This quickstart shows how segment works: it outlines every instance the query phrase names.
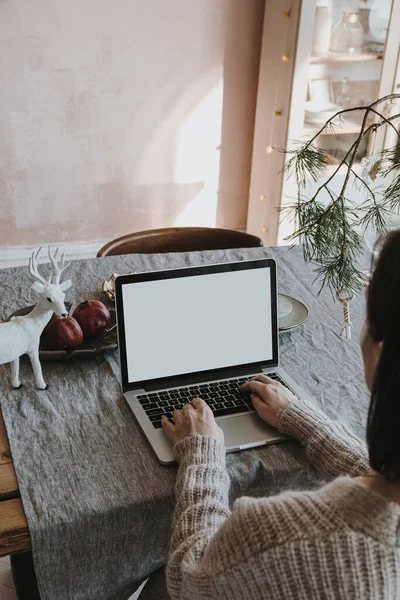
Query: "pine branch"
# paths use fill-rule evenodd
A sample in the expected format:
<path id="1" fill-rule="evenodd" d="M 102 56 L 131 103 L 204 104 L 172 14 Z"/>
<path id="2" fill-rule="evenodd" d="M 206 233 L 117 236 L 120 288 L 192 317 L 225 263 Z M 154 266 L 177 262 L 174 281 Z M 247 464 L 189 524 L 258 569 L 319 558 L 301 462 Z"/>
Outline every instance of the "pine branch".
<path id="1" fill-rule="evenodd" d="M 390 126 L 395 132 L 400 139 L 400 133 L 389 119 L 384 116 L 384 115 L 372 108 L 371 107 L 371 112 L 372 112 L 382 119 L 384 123 Z"/>
<path id="2" fill-rule="evenodd" d="M 400 209 L 400 175 L 396 177 L 385 191 L 383 197 L 383 202 L 389 205 L 390 211 L 399 213 Z"/>
<path id="3" fill-rule="evenodd" d="M 380 159 L 380 165 L 382 173 L 385 176 L 390 174 L 393 172 L 400 171 L 400 143 L 394 148 L 390 148 L 382 151 Z"/>
<path id="4" fill-rule="evenodd" d="M 308 144 L 304 145 L 301 145 L 295 150 L 288 151 L 294 155 L 285 164 L 283 171 L 288 178 L 294 176 L 297 186 L 303 186 L 308 178 L 317 181 L 321 172 L 329 162 L 328 158 L 324 152 L 312 145 Z M 287 153 L 284 149 L 283 152 Z"/>
<path id="5" fill-rule="evenodd" d="M 359 142 L 359 138 L 358 138 L 351 146 L 342 160 L 325 183 L 320 186 L 320 187 L 314 195 L 312 199 L 316 199 L 317 197 L 324 188 L 325 190 L 327 186 L 334 178 L 339 172 L 341 168 L 345 165 L 348 158 L 358 142 Z M 380 124 L 373 124 L 366 128 L 363 134 L 360 134 L 362 139 L 372 130 L 377 131 L 378 128 L 384 124 L 382 123 Z M 400 117 L 400 113 L 387 119 L 389 121 L 397 119 Z M 349 111 L 354 110 L 360 110 L 360 106 L 356 109 L 345 109 Z M 393 95 L 396 97 L 400 98 L 400 95 Z M 339 111 L 342 112 L 347 112 L 345 111 Z M 365 109 L 369 107 L 364 107 Z M 323 129 L 319 131 L 323 131 L 324 127 Z"/>
<path id="6" fill-rule="evenodd" d="M 363 250 L 362 240 L 356 230 L 356 226 L 373 227 L 378 233 L 385 230 L 391 211 L 400 211 L 400 144 L 395 148 L 384 151 L 374 166 L 374 171 L 384 177 L 393 173 L 399 173 L 381 194 L 379 187 L 373 189 L 370 184 L 357 174 L 353 166 L 362 141 L 371 132 L 377 132 L 381 126 L 391 127 L 400 139 L 400 133 L 392 123 L 400 117 L 399 113 L 386 118 L 377 107 L 389 100 L 400 100 L 400 94 L 392 94 L 379 99 L 367 106 L 357 107 L 341 110 L 331 117 L 317 133 L 307 141 L 302 143 L 298 142 L 296 149 L 283 151 L 291 156 L 284 167 L 285 174 L 289 177 L 294 177 L 299 188 L 305 186 L 307 180 L 314 181 L 319 180 L 328 162 L 326 153 L 315 144 L 318 137 L 340 125 L 344 115 L 357 111 L 364 111 L 359 133 L 332 174 L 323 181 L 311 198 L 299 195 L 297 202 L 285 207 L 285 212 L 293 217 L 297 228 L 287 240 L 303 244 L 304 259 L 317 263 L 316 277 L 321 283 L 321 289 L 327 285 L 334 294 L 343 289 L 354 294 L 361 286 L 361 275 L 355 265 Z M 367 194 L 367 200 L 361 205 L 357 205 L 349 199 L 348 190 L 351 176 L 363 184 Z M 339 193 L 334 193 L 330 185 L 341 169 L 345 169 L 344 180 Z M 367 126 L 368 118 L 372 113 L 379 119 L 371 125 Z M 328 203 L 320 201 L 321 191 L 327 192 L 329 199 Z"/>
<path id="7" fill-rule="evenodd" d="M 390 209 L 384 204 L 378 204 L 375 200 L 372 205 L 366 204 L 366 211 L 360 220 L 359 223 L 362 227 L 367 228 L 371 227 L 379 234 L 387 230 L 387 221 L 390 216 Z"/>
<path id="8" fill-rule="evenodd" d="M 316 139 L 322 134 L 327 125 L 333 121 L 339 116 L 341 117 L 344 114 L 359 111 L 371 110 L 373 107 L 378 105 L 389 100 L 393 100 L 400 99 L 400 94 L 391 94 L 381 98 L 374 102 L 369 105 L 360 106 L 341 110 L 336 113 L 329 119 L 327 121 L 324 125 L 309 141 L 310 144 L 313 144 Z M 398 118 L 400 115 L 395 115 L 397 116 L 387 118 L 387 121 L 390 122 L 396 118 Z M 374 127 L 375 124 L 370 126 L 370 128 Z"/>
<path id="9" fill-rule="evenodd" d="M 371 197 L 375 200 L 375 193 L 370 187 L 365 180 L 360 177 L 354 170 L 351 166 L 346 163 L 344 163 L 350 170 L 353 176 L 364 186 Z"/>

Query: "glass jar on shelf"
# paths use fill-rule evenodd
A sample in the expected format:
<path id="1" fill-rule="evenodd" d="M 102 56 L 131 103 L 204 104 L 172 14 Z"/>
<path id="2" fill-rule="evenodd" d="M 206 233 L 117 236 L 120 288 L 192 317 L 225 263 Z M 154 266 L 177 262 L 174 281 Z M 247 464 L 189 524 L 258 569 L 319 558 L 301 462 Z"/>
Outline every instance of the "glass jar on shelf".
<path id="1" fill-rule="evenodd" d="M 348 13 L 344 12 L 342 15 L 342 20 L 333 30 L 331 39 L 330 50 L 336 52 L 355 54 L 362 52 L 364 37 L 364 29 L 360 21 L 358 12 Z"/>
<path id="2" fill-rule="evenodd" d="M 335 99 L 335 103 L 343 109 L 347 109 L 351 107 L 352 103 L 350 92 L 350 88 L 349 84 L 350 80 L 348 77 L 343 77 L 342 81 L 341 79 L 340 90 Z"/>

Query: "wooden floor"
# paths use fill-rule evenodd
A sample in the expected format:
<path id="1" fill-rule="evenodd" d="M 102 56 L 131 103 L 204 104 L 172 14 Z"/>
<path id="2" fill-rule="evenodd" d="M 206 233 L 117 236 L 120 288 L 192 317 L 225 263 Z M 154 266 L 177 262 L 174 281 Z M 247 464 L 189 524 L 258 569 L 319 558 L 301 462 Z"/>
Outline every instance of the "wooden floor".
<path id="1" fill-rule="evenodd" d="M 0 600 L 16 600 L 16 596 L 14 588 L 9 560 L 8 558 L 0 558 Z"/>
<path id="2" fill-rule="evenodd" d="M 11 573 L 11 569 L 9 559 L 0 557 L 0 600 L 17 600 L 15 592 Z M 142 588 L 141 588 L 128 600 L 137 600 L 139 594 Z"/>

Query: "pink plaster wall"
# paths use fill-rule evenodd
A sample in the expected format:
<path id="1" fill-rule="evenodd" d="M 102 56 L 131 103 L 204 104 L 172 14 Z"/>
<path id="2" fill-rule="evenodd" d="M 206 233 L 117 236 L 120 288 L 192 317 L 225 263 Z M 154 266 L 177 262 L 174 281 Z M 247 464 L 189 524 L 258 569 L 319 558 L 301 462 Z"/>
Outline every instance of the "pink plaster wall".
<path id="1" fill-rule="evenodd" d="M 7 0 L 1 0 L 0 8 L 0 246 L 12 246 L 106 240 L 131 231 L 174 225 L 216 225 L 244 229 L 246 221 L 256 91 L 264 0 Z"/>

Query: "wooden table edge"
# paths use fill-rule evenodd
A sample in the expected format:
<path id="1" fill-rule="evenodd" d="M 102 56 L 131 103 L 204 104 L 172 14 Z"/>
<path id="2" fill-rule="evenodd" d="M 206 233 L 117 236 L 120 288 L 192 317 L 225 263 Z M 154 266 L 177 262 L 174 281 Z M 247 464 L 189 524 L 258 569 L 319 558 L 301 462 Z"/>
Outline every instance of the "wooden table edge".
<path id="1" fill-rule="evenodd" d="M 0 557 L 19 552 L 30 550 L 31 546 L 31 541 L 27 521 L 20 496 L 17 478 L 13 464 L 8 438 L 1 409 L 0 407 Z"/>

